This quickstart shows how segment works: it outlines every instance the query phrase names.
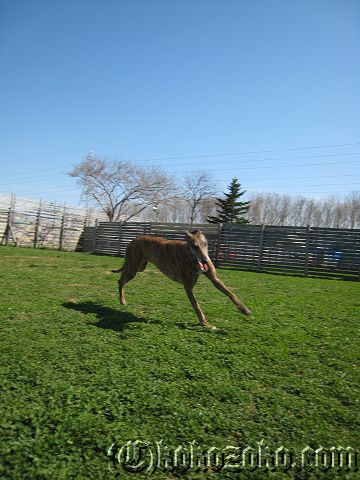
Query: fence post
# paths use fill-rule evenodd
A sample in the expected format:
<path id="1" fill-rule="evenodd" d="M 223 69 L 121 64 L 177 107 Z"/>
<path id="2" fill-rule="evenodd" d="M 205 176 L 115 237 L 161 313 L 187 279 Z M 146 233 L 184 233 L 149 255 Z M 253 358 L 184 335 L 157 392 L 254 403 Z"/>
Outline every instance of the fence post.
<path id="1" fill-rule="evenodd" d="M 3 239 L 5 239 L 5 245 L 8 245 L 9 241 L 9 237 L 11 232 L 12 211 L 12 207 L 10 206 L 8 211 L 6 228 L 4 234 Z"/>
<path id="2" fill-rule="evenodd" d="M 16 196 L 12 195 L 8 212 L 6 226 L 1 242 L 2 245 L 5 239 L 5 245 L 8 245 L 9 241 L 10 234 L 15 244 L 16 247 L 18 243 L 16 238 L 12 227 L 13 225 L 14 216 L 15 212 L 15 197 Z"/>
<path id="3" fill-rule="evenodd" d="M 261 268 L 262 259 L 263 255 L 264 235 L 265 231 L 265 224 L 262 224 L 261 226 L 259 242 L 259 253 L 257 265 L 257 269 L 260 270 Z"/>
<path id="4" fill-rule="evenodd" d="M 310 225 L 307 225 L 306 230 L 306 235 L 305 254 L 305 259 L 304 276 L 307 276 L 308 274 L 309 261 L 310 245 Z"/>
<path id="5" fill-rule="evenodd" d="M 66 205 L 64 205 L 63 215 L 62 215 L 60 231 L 59 249 L 59 250 L 63 250 L 64 236 L 65 219 L 66 213 Z"/>
<path id="6" fill-rule="evenodd" d="M 97 218 L 95 219 L 94 234 L 93 246 L 92 253 L 94 253 L 96 251 L 97 237 L 98 224 L 98 220 Z"/>
<path id="7" fill-rule="evenodd" d="M 221 236 L 223 225 L 224 224 L 220 223 L 218 225 L 218 232 L 215 251 L 215 255 L 214 262 L 215 266 L 218 266 L 218 259 L 220 250 L 221 242 Z"/>
<path id="8" fill-rule="evenodd" d="M 33 243 L 33 247 L 36 248 L 37 248 L 38 241 L 38 237 L 40 222 L 41 212 L 42 202 L 40 199 L 38 211 L 36 216 L 35 225 L 34 238 Z"/>
<path id="9" fill-rule="evenodd" d="M 123 223 L 124 222 L 120 221 L 119 230 L 118 247 L 118 255 L 121 256 L 121 251 L 122 237 Z"/>
<path id="10" fill-rule="evenodd" d="M 10 211 L 11 207 L 9 207 L 7 216 L 6 225 L 2 238 L 1 243 L 1 245 L 5 244 L 6 246 L 8 243 L 9 224 L 10 216 Z"/>
<path id="11" fill-rule="evenodd" d="M 16 247 L 18 244 L 18 242 L 13 230 L 13 228 L 15 213 L 16 197 L 13 193 L 11 200 L 11 212 L 9 212 L 10 216 L 9 217 L 9 232 L 11 235 Z"/>

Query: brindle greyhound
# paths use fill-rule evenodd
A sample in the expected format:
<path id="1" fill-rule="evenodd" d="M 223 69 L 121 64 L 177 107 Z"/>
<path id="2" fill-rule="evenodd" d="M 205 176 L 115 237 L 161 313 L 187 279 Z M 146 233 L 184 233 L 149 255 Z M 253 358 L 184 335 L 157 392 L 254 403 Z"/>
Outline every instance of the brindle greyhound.
<path id="1" fill-rule="evenodd" d="M 201 324 L 207 328 L 216 329 L 206 319 L 192 291 L 197 282 L 199 274 L 203 273 L 214 285 L 219 290 L 229 297 L 238 309 L 245 315 L 249 315 L 251 311 L 217 278 L 215 268 L 209 257 L 207 240 L 203 233 L 198 230 L 186 233 L 186 241 L 170 240 L 155 236 L 140 236 L 131 241 L 127 248 L 125 261 L 122 268 L 111 271 L 115 273 L 122 272 L 119 282 L 119 298 L 121 304 L 126 305 L 123 289 L 124 285 L 135 277 L 136 273 L 145 270 L 148 260 L 156 265 L 160 271 L 173 280 L 182 284 Z"/>

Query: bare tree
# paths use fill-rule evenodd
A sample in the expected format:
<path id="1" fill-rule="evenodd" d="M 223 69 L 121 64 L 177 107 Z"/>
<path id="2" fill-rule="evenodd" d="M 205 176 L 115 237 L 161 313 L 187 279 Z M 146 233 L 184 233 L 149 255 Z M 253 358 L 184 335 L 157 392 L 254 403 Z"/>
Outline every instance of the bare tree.
<path id="1" fill-rule="evenodd" d="M 84 196 L 97 205 L 106 213 L 110 222 L 120 220 L 127 221 L 150 206 L 162 204 L 175 190 L 175 184 L 173 179 L 159 168 L 155 167 L 142 168 L 130 162 L 113 160 L 107 157 L 102 157 L 89 154 L 86 158 L 73 168 L 68 175 L 77 179 L 78 183 L 81 187 Z"/>
<path id="2" fill-rule="evenodd" d="M 294 197 L 277 193 L 255 194 L 252 196 L 248 216 L 249 221 L 254 224 L 260 224 L 265 223 L 271 225 L 289 225 L 304 226 L 309 225 L 317 227 L 354 228 L 360 228 L 360 193 L 356 191 L 341 199 L 333 195 L 323 199 L 308 198 L 301 196 Z"/>
<path id="3" fill-rule="evenodd" d="M 352 191 L 345 199 L 347 213 L 349 221 L 349 228 L 360 228 L 360 191 Z"/>
<path id="4" fill-rule="evenodd" d="M 190 223 L 194 223 L 196 217 L 200 215 L 201 217 L 201 211 L 209 201 L 209 200 L 215 193 L 216 187 L 215 182 L 211 174 L 205 171 L 193 171 L 185 176 L 182 188 L 185 200 L 189 207 L 189 215 Z"/>
<path id="5" fill-rule="evenodd" d="M 215 216 L 217 212 L 216 200 L 216 196 L 209 196 L 204 199 L 201 204 L 199 208 L 199 219 L 202 223 L 206 223 L 209 216 Z"/>

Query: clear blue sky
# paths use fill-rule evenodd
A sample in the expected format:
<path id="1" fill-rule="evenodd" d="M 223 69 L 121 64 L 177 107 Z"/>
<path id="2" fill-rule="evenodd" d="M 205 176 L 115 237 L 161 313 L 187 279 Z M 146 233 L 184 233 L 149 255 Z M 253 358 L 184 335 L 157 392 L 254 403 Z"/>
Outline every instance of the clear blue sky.
<path id="1" fill-rule="evenodd" d="M 160 165 L 179 176 L 186 172 L 198 169 L 211 170 L 223 191 L 235 175 L 248 192 L 299 193 L 317 198 L 331 194 L 344 195 L 360 186 L 360 1 L 354 0 L 0 0 L 0 192 L 78 205 L 81 197 L 74 180 L 63 175 L 91 150 L 98 154 L 148 164 Z"/>

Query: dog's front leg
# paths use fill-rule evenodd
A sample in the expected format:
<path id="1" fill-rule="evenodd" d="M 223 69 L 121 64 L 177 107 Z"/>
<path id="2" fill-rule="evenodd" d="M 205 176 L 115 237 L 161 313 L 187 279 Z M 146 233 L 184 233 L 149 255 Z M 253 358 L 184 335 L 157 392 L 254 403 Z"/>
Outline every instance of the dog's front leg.
<path id="1" fill-rule="evenodd" d="M 210 324 L 209 324 L 202 311 L 195 297 L 191 288 L 189 287 L 185 287 L 185 290 L 192 306 L 196 313 L 199 320 L 202 325 L 206 327 L 211 329 L 215 329 L 217 327 L 215 327 Z"/>
<path id="2" fill-rule="evenodd" d="M 251 310 L 249 309 L 243 304 L 240 301 L 225 285 L 223 282 L 222 282 L 217 278 L 215 269 L 212 269 L 208 272 L 204 274 L 211 280 L 211 281 L 216 288 L 223 293 L 228 296 L 233 303 L 243 314 L 247 315 L 251 314 Z"/>

